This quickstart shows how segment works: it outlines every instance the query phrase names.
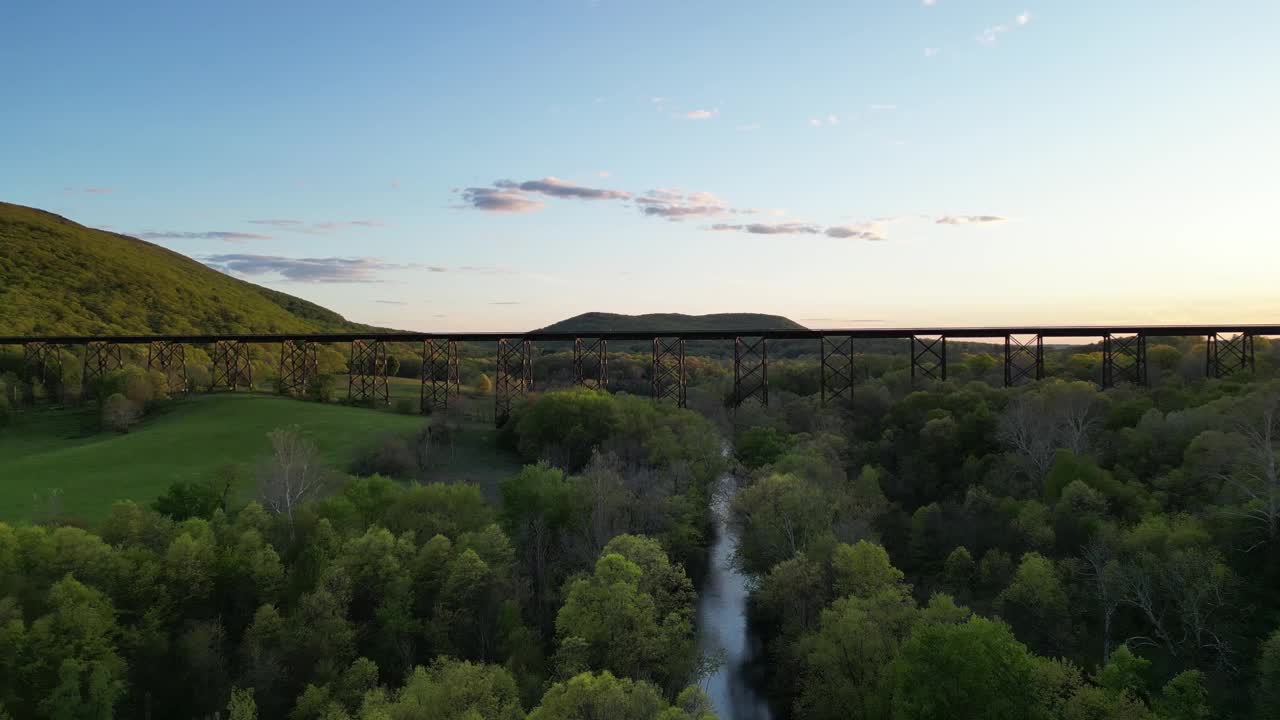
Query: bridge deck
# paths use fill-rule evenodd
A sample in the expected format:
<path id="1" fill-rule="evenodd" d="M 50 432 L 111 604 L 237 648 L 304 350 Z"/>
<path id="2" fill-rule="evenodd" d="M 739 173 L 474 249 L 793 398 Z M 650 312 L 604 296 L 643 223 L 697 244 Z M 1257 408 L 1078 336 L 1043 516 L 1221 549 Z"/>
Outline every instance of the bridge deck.
<path id="1" fill-rule="evenodd" d="M 218 341 L 236 341 L 252 343 L 276 343 L 291 340 L 305 340 L 313 342 L 349 342 L 355 340 L 381 340 L 385 342 L 418 342 L 426 340 L 449 340 L 463 342 L 495 342 L 501 339 L 540 341 L 573 341 L 578 338 L 600 338 L 616 341 L 651 340 L 658 337 L 680 337 L 686 340 L 732 340 L 739 337 L 762 337 L 774 340 L 816 340 L 823 337 L 849 337 L 865 339 L 906 339 L 916 336 L 961 339 L 1003 338 L 1009 335 L 1037 335 L 1046 338 L 1082 338 L 1140 334 L 1153 337 L 1196 336 L 1218 333 L 1280 336 L 1280 325 L 1224 324 L 1220 325 L 1147 325 L 876 328 L 847 328 L 791 330 L 636 331 L 533 332 L 383 332 L 174 335 L 170 334 L 67 336 L 0 336 L 0 345 L 19 345 L 37 342 L 65 345 L 82 345 L 94 342 L 129 344 L 144 344 L 163 341 L 196 344 L 211 344 Z"/>

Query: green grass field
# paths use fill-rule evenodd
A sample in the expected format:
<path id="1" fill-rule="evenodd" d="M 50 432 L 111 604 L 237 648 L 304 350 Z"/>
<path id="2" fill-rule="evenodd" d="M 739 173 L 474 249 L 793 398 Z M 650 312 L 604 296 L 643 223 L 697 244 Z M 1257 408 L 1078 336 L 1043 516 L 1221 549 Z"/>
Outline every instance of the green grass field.
<path id="1" fill-rule="evenodd" d="M 124 498 L 148 503 L 174 482 L 205 479 L 224 463 L 252 464 L 268 450 L 267 432 L 279 427 L 298 425 L 336 469 L 344 470 L 356 451 L 385 433 L 411 432 L 425 421 L 418 417 L 337 405 L 324 405 L 259 394 L 223 394 L 176 400 L 166 404 L 127 434 L 85 433 L 84 428 L 96 426 L 92 416 L 77 410 L 39 410 L 18 414 L 12 424 L 0 431 L 0 521 L 38 520 L 59 503 L 62 515 L 93 523 L 106 515 L 114 501 Z M 517 462 L 494 448 L 494 430 L 483 423 L 469 423 L 455 443 L 452 461 L 447 448 L 440 448 L 430 479 L 464 479 L 482 483 L 490 493 L 497 478 L 519 468 Z M 52 504 L 48 497 L 56 490 L 60 499 Z M 241 488 L 247 498 L 253 489 Z"/>

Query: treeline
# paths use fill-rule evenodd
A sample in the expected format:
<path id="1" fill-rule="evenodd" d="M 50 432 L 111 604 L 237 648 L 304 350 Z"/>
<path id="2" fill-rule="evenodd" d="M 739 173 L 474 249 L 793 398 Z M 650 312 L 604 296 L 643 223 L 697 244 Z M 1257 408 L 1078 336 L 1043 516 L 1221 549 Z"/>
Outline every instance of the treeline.
<path id="1" fill-rule="evenodd" d="M 412 718 L 619 718 L 675 720 L 713 718 L 705 695 L 691 686 L 707 668 L 694 649 L 694 584 L 684 565 L 705 557 L 708 488 L 725 463 L 713 427 L 694 413 L 623 397 L 579 391 L 533 398 L 518 409 L 505 438 L 532 464 L 501 484 L 502 507 L 491 504 L 474 485 L 400 484 L 382 477 L 331 477 L 319 462 L 316 449 L 293 429 L 276 430 L 255 477 L 258 500 L 240 508 L 230 505 L 232 477 L 176 485 L 150 508 L 122 501 L 95 531 L 68 526 L 0 525 L 0 718 L 224 717 L 305 720 Z"/>
<path id="2" fill-rule="evenodd" d="M 764 678 L 779 715 L 803 718 L 1272 718 L 1280 698 L 1280 594 L 1280 384 L 1242 380 L 1187 383 L 1171 378 L 1151 391 L 1128 388 L 1101 392 L 1091 383 L 1053 380 L 1012 391 L 973 381 L 897 395 L 882 382 L 863 382 L 845 409 L 821 408 L 810 398 L 791 396 L 753 417 L 736 438 L 737 457 L 751 472 L 733 505 L 741 565 L 757 579 L 750 603 L 752 625 L 765 639 Z"/>

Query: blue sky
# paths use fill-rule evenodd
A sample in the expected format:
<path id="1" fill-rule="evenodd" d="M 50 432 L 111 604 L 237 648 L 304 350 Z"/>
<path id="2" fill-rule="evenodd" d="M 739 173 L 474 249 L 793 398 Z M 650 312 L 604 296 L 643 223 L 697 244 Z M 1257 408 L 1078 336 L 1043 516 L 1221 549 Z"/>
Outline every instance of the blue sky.
<path id="1" fill-rule="evenodd" d="M 6 7 L 0 41 L 0 199 L 52 210 L 85 224 L 147 238 L 249 279 L 329 306 L 356 321 L 421 330 L 523 330 L 581 312 L 775 312 L 816 327 L 1000 323 L 1275 322 L 1280 293 L 1276 291 L 1280 76 L 1280 6 L 1260 0 L 1214 3 L 910 0 L 809 3 L 560 1 L 511 3 L 333 2 L 17 2 Z"/>

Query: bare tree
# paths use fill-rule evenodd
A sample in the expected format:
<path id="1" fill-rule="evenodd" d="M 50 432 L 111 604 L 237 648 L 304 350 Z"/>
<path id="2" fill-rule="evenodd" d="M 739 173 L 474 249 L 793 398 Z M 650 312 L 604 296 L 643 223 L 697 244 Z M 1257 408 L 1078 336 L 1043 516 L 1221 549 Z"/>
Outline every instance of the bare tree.
<path id="1" fill-rule="evenodd" d="M 1232 649 L 1222 626 L 1229 616 L 1232 574 L 1215 551 L 1192 547 L 1173 551 L 1166 557 L 1158 557 L 1148 552 L 1139 553 L 1136 557 L 1119 563 L 1115 573 L 1120 602 L 1136 609 L 1147 622 L 1155 636 L 1173 656 L 1182 656 L 1196 660 L 1208 654 L 1220 667 L 1235 671 L 1231 661 Z M 1136 640 L 1154 643 L 1150 638 L 1130 638 Z"/>
<path id="2" fill-rule="evenodd" d="M 997 437 L 1007 447 L 1013 451 L 1024 471 L 1037 483 L 1042 483 L 1052 467 L 1056 451 L 1061 448 L 1077 454 L 1087 453 L 1091 446 L 1092 434 L 1098 423 L 1098 393 L 1090 383 L 1076 381 L 1050 383 L 1019 396 L 1010 402 L 1000 420 Z"/>
<path id="3" fill-rule="evenodd" d="M 1275 542 L 1280 534 L 1280 468 L 1277 463 L 1280 438 L 1280 392 L 1272 389 L 1247 402 L 1233 423 L 1233 430 L 1245 439 L 1243 451 L 1237 454 L 1231 471 L 1217 474 L 1218 478 L 1238 492 L 1244 500 L 1244 507 L 1231 512 L 1259 525 L 1265 539 L 1251 547 L 1250 551 L 1268 542 Z"/>
<path id="4" fill-rule="evenodd" d="M 1095 388 L 1085 381 L 1050 383 L 1041 390 L 1045 402 L 1045 408 L 1054 421 L 1057 445 L 1078 454 L 1084 454 L 1090 450 L 1092 434 L 1099 421 L 1097 410 L 1098 394 Z"/>
<path id="5" fill-rule="evenodd" d="M 323 487 L 327 474 L 325 468 L 321 465 L 318 452 L 314 444 L 302 436 L 297 426 L 273 430 L 268 435 L 271 445 L 271 454 L 260 466 L 258 476 L 259 499 L 269 511 L 287 518 L 292 536 L 294 525 L 294 511 L 306 500 L 317 493 Z"/>
<path id="6" fill-rule="evenodd" d="M 1105 665 L 1109 660 L 1111 649 L 1111 628 L 1114 615 L 1121 601 L 1118 585 L 1119 564 L 1113 559 L 1112 544 L 1099 534 L 1095 534 L 1088 544 L 1082 549 L 1082 557 L 1086 564 L 1085 574 L 1092 580 L 1094 593 L 1100 608 L 1103 622 L 1102 635 L 1102 664 Z"/>
<path id="7" fill-rule="evenodd" d="M 627 523 L 621 515 L 631 495 L 626 491 L 616 458 L 595 452 L 581 475 L 581 485 L 586 490 L 587 501 L 591 511 L 588 524 L 589 538 L 594 554 L 598 554 L 613 537 L 626 528 Z"/>
<path id="8" fill-rule="evenodd" d="M 1000 420 L 996 436 L 1003 444 L 1014 452 L 1024 471 L 1039 484 L 1047 475 L 1053 463 L 1056 447 L 1052 423 L 1043 409 L 1043 402 L 1039 396 L 1028 393 L 1020 396 L 1010 402 Z"/>

